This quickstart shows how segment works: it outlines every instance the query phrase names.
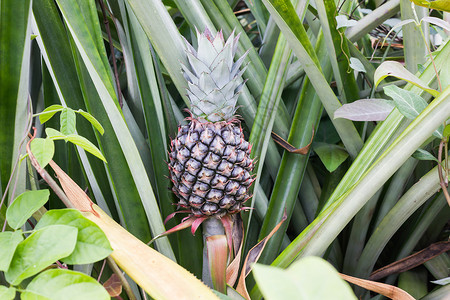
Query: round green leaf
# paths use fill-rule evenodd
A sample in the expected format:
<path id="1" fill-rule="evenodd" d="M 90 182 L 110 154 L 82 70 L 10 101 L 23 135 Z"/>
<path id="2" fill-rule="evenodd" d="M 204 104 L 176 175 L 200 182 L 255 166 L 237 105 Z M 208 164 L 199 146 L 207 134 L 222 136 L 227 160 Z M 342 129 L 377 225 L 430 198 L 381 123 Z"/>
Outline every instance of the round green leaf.
<path id="1" fill-rule="evenodd" d="M 87 300 L 95 300 L 110 299 L 109 295 L 102 285 L 92 278 L 82 273 L 64 269 L 51 269 L 40 274 L 32 280 L 27 287 L 25 292 L 22 293 L 21 298 L 23 300 L 32 300 L 36 294 L 41 295 L 51 300 L 76 300 L 80 299 Z"/>
<path id="2" fill-rule="evenodd" d="M 113 251 L 108 240 L 102 230 L 93 222 L 85 218 L 78 210 L 72 209 L 61 209 L 59 210 L 50 210 L 44 215 L 34 229 L 39 229 L 53 225 L 64 225 L 76 227 L 78 229 L 77 242 L 74 251 L 68 256 L 60 260 L 68 264 L 86 264 L 95 262 L 105 258 Z"/>
<path id="3" fill-rule="evenodd" d="M 28 218 L 48 201 L 50 193 L 49 190 L 45 189 L 46 190 L 27 191 L 19 195 L 11 204 L 7 209 L 6 214 L 6 218 L 10 227 L 14 229 L 18 229 L 20 227 L 25 223 Z"/>
<path id="4" fill-rule="evenodd" d="M 27 238 L 18 245 L 13 257 L 10 267 L 5 274 L 5 278 L 10 284 L 17 285 L 21 283 L 23 279 L 33 276 L 57 260 L 70 255 L 74 250 L 76 242 L 78 230 L 72 226 L 58 225 L 53 225 L 41 229 L 34 232 Z"/>
<path id="5" fill-rule="evenodd" d="M 13 232 L 9 231 L 0 233 L 0 271 L 4 271 L 8 270 L 10 264 L 18 244 L 23 240 L 22 231 L 18 230 Z M 4 299 L 1 296 L 1 291 L 0 294 L 0 299 Z"/>
<path id="6" fill-rule="evenodd" d="M 253 273 L 256 281 L 265 299 L 269 300 L 278 299 L 319 300 L 346 300 L 357 299 L 350 287 L 339 275 L 332 265 L 320 258 L 311 256 L 300 259 L 293 263 L 289 268 L 285 270 L 275 267 L 258 264 L 253 265 Z"/>
<path id="7" fill-rule="evenodd" d="M 9 288 L 5 286 L 0 286 L 0 299 L 5 300 L 12 300 L 15 298 L 16 290 L 14 287 L 9 287 Z"/>
<path id="8" fill-rule="evenodd" d="M 43 168 L 49 163 L 52 159 L 54 155 L 54 142 L 50 139 L 36 138 L 32 140 L 30 145 L 31 151 L 36 158 L 40 166 Z"/>

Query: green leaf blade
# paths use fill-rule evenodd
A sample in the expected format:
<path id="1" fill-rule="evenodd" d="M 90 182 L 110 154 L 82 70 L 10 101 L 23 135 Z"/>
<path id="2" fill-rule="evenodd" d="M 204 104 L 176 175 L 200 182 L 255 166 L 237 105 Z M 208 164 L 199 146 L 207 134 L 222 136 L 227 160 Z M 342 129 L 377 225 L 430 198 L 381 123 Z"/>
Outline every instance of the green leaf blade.
<path id="1" fill-rule="evenodd" d="M 17 229 L 25 223 L 28 218 L 48 201 L 50 194 L 49 190 L 39 190 L 37 191 L 28 191 L 21 194 L 14 200 L 8 208 L 6 212 L 6 218 L 9 224 L 13 229 Z"/>
<path id="2" fill-rule="evenodd" d="M 0 233 L 0 253 L 2 254 L 0 257 L 0 271 L 6 271 L 9 267 L 15 251 L 19 243 L 23 240 L 22 231 L 18 229 L 18 231 L 11 232 L 9 231 Z M 0 299 L 3 299 L 2 294 L 0 290 Z"/>
<path id="3" fill-rule="evenodd" d="M 7 300 L 13 300 L 15 297 L 16 293 L 16 289 L 13 287 L 0 286 L 0 299 Z"/>
<path id="4" fill-rule="evenodd" d="M 58 210 L 50 210 L 43 216 L 35 228 L 36 230 L 53 225 L 65 225 L 74 227 L 78 229 L 77 242 L 73 251 L 69 256 L 62 258 L 62 261 L 68 264 L 86 264 L 95 262 L 105 258 L 112 252 L 112 249 L 107 238 L 101 229 L 94 223 L 83 216 L 78 210 L 70 209 L 62 209 Z"/>
<path id="5" fill-rule="evenodd" d="M 50 139 L 36 138 L 31 141 L 30 146 L 31 151 L 37 160 L 40 166 L 43 168 L 52 160 L 54 155 L 55 149 L 53 140 Z"/>
<path id="6" fill-rule="evenodd" d="M 87 139 L 81 136 L 75 134 L 71 134 L 66 137 L 67 141 L 79 146 L 88 152 L 100 159 L 106 162 L 106 159 L 98 148 L 91 142 Z"/>
<path id="7" fill-rule="evenodd" d="M 313 149 L 318 155 L 322 162 L 330 173 L 337 169 L 349 156 L 347 152 L 341 147 L 337 145 L 332 144 L 320 143 L 316 143 Z"/>
<path id="8" fill-rule="evenodd" d="M 403 115 L 409 119 L 414 119 L 426 108 L 427 104 L 423 98 L 418 95 L 414 93 L 400 88 L 394 85 L 384 87 L 384 92 L 394 100 L 396 106 Z"/>
<path id="9" fill-rule="evenodd" d="M 439 92 L 431 88 L 427 85 L 420 79 L 416 76 L 403 67 L 403 65 L 398 62 L 392 61 L 386 61 L 379 66 L 376 70 L 374 76 L 375 86 L 378 86 L 381 81 L 388 76 L 393 76 L 405 80 L 418 87 L 436 97 L 439 95 Z"/>
<path id="10" fill-rule="evenodd" d="M 62 299 L 69 300 L 83 299 L 86 300 L 97 300 L 110 299 L 110 296 L 100 283 L 91 277 L 79 272 L 62 269 L 52 269 L 44 272 L 33 279 L 27 287 L 21 299 L 28 300 L 34 299 L 35 294 L 54 300 Z"/>
<path id="11" fill-rule="evenodd" d="M 43 110 L 39 115 L 39 120 L 41 124 L 43 124 L 49 120 L 58 112 L 62 111 L 65 108 L 61 105 L 55 104 L 56 105 L 52 105 Z"/>
<path id="12" fill-rule="evenodd" d="M 91 123 L 94 128 L 98 130 L 101 135 L 105 134 L 104 133 L 104 129 L 98 120 L 93 116 L 91 114 L 80 109 L 77 111 L 76 112 L 80 114 L 87 120 Z"/>
<path id="13" fill-rule="evenodd" d="M 76 117 L 75 113 L 72 109 L 68 108 L 64 108 L 61 113 L 60 118 L 60 126 L 61 126 L 60 130 L 62 134 L 67 135 L 74 134 L 76 131 Z"/>
<path id="14" fill-rule="evenodd" d="M 258 284 L 266 300 L 267 299 L 297 299 L 301 300 L 320 299 L 331 299 L 342 300 L 357 299 L 350 287 L 339 275 L 335 269 L 331 265 L 331 264 L 320 258 L 312 256 L 303 258 L 293 264 L 285 270 L 279 268 L 257 264 L 253 265 L 253 273 Z"/>
<path id="15" fill-rule="evenodd" d="M 78 230 L 74 227 L 62 225 L 53 225 L 33 232 L 30 236 L 19 244 L 15 252 L 9 269 L 5 274 L 5 278 L 11 285 L 19 285 L 23 280 L 36 274 L 57 260 L 70 255 L 74 250 L 76 242 Z"/>

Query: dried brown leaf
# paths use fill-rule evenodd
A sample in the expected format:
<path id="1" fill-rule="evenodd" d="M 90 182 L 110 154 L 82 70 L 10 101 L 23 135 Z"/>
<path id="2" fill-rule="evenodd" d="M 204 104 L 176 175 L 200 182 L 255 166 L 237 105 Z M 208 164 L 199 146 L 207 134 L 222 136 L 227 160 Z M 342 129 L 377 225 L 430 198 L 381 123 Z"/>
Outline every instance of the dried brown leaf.
<path id="1" fill-rule="evenodd" d="M 122 284 L 120 278 L 115 273 L 111 275 L 111 276 L 103 285 L 111 297 L 115 297 L 119 296 L 122 292 Z"/>

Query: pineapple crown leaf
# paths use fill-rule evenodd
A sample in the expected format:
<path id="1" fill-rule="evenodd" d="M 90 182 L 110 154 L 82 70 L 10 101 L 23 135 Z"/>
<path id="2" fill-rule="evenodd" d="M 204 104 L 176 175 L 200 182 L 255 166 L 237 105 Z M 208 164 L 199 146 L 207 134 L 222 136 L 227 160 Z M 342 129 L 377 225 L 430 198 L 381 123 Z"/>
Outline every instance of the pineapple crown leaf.
<path id="1" fill-rule="evenodd" d="M 234 62 L 234 57 L 236 53 L 240 34 L 236 35 L 234 30 L 225 42 L 222 30 L 218 31 L 214 36 L 207 27 L 201 34 L 196 27 L 197 39 L 197 50 L 185 39 L 188 65 L 181 65 L 183 75 L 187 82 L 187 96 L 191 103 L 191 112 L 194 117 L 211 122 L 217 122 L 232 119 L 236 110 L 235 106 L 239 95 L 245 82 L 240 79 L 247 66 L 245 66 L 240 70 L 248 51 Z"/>

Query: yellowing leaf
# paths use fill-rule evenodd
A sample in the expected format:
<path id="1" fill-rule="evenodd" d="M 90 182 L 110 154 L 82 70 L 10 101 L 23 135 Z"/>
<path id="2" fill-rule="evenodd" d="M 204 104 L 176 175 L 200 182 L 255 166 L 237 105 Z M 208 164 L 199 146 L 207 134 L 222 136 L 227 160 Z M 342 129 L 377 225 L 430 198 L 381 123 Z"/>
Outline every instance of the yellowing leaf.
<path id="1" fill-rule="evenodd" d="M 419 0 L 409 0 L 420 6 L 426 7 L 432 9 L 439 10 L 447 12 L 450 12 L 450 1 L 446 0 L 437 0 L 433 1 Z"/>

